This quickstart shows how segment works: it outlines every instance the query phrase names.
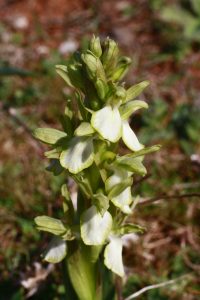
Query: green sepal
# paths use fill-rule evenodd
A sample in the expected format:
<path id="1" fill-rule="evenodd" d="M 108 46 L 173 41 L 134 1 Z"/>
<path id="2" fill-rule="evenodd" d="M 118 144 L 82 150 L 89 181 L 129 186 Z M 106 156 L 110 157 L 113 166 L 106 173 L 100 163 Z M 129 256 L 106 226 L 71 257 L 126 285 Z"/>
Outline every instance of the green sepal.
<path id="1" fill-rule="evenodd" d="M 153 146 L 142 148 L 144 149 L 135 152 L 131 154 L 128 154 L 127 157 L 131 157 L 134 158 L 146 155 L 147 154 L 151 154 L 149 153 L 155 152 L 160 150 L 162 146 L 160 145 L 153 145 Z"/>
<path id="2" fill-rule="evenodd" d="M 68 136 L 67 135 L 65 132 L 56 129 L 50 128 L 38 128 L 34 130 L 33 134 L 35 138 L 45 143 L 50 144 L 55 144 L 61 139 Z"/>
<path id="3" fill-rule="evenodd" d="M 84 136 L 91 135 L 95 132 L 93 128 L 90 124 L 91 123 L 86 122 L 82 122 L 76 129 L 74 133 L 74 135 L 79 136 Z"/>
<path id="4" fill-rule="evenodd" d="M 126 74 L 128 70 L 131 63 L 131 59 L 127 57 L 121 57 L 111 77 L 111 80 L 114 81 L 118 81 L 122 79 Z"/>
<path id="5" fill-rule="evenodd" d="M 149 81 L 145 81 L 141 82 L 131 87 L 127 90 L 127 93 L 125 102 L 135 99 L 139 94 L 141 94 L 144 89 L 149 85 Z"/>
<path id="6" fill-rule="evenodd" d="M 37 229 L 43 231 L 45 231 L 51 233 L 55 235 L 63 235 L 65 232 L 66 234 L 67 229 L 62 222 L 58 219 L 52 218 L 53 217 L 43 216 L 39 216 L 34 219 L 34 220 L 37 226 Z"/>
<path id="7" fill-rule="evenodd" d="M 143 176 L 147 173 L 146 169 L 142 163 L 143 157 L 137 157 L 131 158 L 133 157 L 122 156 L 124 157 L 118 157 L 116 160 L 116 164 L 122 167 L 126 170 L 132 172 L 137 173 Z"/>
<path id="8" fill-rule="evenodd" d="M 146 228 L 142 226 L 135 224 L 129 223 L 127 223 L 114 230 L 114 233 L 117 235 L 123 236 L 123 235 L 131 233 L 144 233 L 146 230 Z"/>
<path id="9" fill-rule="evenodd" d="M 73 84 L 72 84 L 68 74 L 67 66 L 63 65 L 56 65 L 55 68 L 56 66 L 56 71 L 68 85 L 68 86 L 73 87 L 74 87 Z"/>
<path id="10" fill-rule="evenodd" d="M 134 101 L 129 101 L 129 102 L 121 106 L 120 105 L 119 111 L 122 119 L 125 120 L 129 118 L 132 114 L 133 113 L 137 110 L 141 108 L 148 108 L 148 104 L 146 102 L 139 100 L 132 100 Z"/>
<path id="11" fill-rule="evenodd" d="M 52 239 L 43 255 L 42 255 L 44 260 L 50 263 L 58 263 L 62 261 L 65 257 L 67 253 L 67 246 L 66 242 L 61 239 L 61 238 L 56 236 Z"/>

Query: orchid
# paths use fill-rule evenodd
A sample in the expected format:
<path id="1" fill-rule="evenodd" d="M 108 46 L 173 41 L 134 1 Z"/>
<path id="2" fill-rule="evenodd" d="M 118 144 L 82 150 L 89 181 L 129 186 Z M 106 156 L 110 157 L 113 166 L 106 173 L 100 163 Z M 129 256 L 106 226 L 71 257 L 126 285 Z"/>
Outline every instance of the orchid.
<path id="1" fill-rule="evenodd" d="M 132 61 L 127 57 L 121 56 L 117 44 L 109 38 L 102 44 L 99 38 L 93 37 L 90 42 L 88 49 L 82 53 L 76 52 L 71 58 L 66 65 L 56 65 L 56 71 L 65 81 L 69 87 L 75 90 L 74 97 L 68 100 L 62 120 L 63 130 L 47 128 L 38 128 L 33 132 L 36 138 L 52 147 L 50 151 L 45 151 L 45 156 L 51 161 L 47 169 L 57 176 L 64 172 L 67 178 L 71 177 L 78 186 L 77 209 L 72 201 L 67 182 L 62 186 L 61 191 L 63 198 L 63 219 L 61 220 L 46 216 L 40 216 L 35 218 L 36 225 L 39 230 L 51 233 L 53 237 L 43 255 L 44 260 L 51 263 L 58 263 L 62 260 L 66 260 L 67 271 L 71 285 L 80 300 L 87 300 L 102 299 L 102 291 L 103 279 L 99 282 L 96 275 L 103 255 L 104 266 L 118 276 L 124 276 L 124 270 L 122 256 L 122 236 L 127 233 L 142 233 L 145 229 L 136 224 L 127 224 L 127 217 L 132 213 L 137 201 L 137 197 L 132 195 L 132 187 L 135 174 L 144 176 L 147 172 L 143 162 L 145 154 L 159 150 L 160 146 L 146 147 L 140 143 L 129 123 L 130 116 L 139 109 L 148 108 L 147 102 L 137 99 L 138 95 L 149 85 L 148 81 L 141 82 L 127 89 L 122 81 Z M 130 152 L 124 155 L 119 155 L 117 148 L 121 138 Z"/>

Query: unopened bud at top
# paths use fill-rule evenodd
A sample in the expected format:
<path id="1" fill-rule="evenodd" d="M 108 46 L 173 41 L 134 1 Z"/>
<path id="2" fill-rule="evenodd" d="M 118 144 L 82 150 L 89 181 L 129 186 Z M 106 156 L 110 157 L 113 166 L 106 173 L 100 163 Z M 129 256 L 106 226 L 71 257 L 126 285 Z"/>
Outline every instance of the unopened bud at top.
<path id="1" fill-rule="evenodd" d="M 102 53 L 101 42 L 100 44 L 100 39 L 99 37 L 95 37 L 93 34 L 93 37 L 90 42 L 90 49 L 93 54 L 97 57 L 99 57 L 97 58 L 101 57 Z"/>
<path id="2" fill-rule="evenodd" d="M 118 81 L 122 79 L 126 74 L 128 70 L 131 63 L 131 59 L 128 57 L 121 57 L 118 63 L 117 62 L 117 66 L 112 75 L 111 78 L 114 81 Z"/>
<path id="3" fill-rule="evenodd" d="M 103 65 L 105 69 L 105 70 L 108 74 L 112 73 L 113 69 L 115 68 L 117 63 L 119 50 L 117 44 L 112 40 L 108 38 L 106 39 L 104 46 L 105 44 L 105 49 L 103 53 L 102 58 Z"/>
<path id="4" fill-rule="evenodd" d="M 93 53 L 89 51 L 86 52 L 86 53 L 82 55 L 82 59 L 86 65 L 87 72 L 90 79 L 96 81 L 97 78 L 102 79 L 100 80 L 106 81 L 106 79 L 104 69 L 102 64 L 99 58 L 93 55 Z"/>

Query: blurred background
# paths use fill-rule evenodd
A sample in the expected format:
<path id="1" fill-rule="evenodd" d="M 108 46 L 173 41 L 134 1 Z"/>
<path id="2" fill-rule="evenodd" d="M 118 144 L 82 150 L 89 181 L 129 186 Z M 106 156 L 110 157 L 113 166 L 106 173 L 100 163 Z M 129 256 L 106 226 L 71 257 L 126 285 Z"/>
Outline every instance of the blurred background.
<path id="1" fill-rule="evenodd" d="M 147 233 L 141 236 L 134 236 L 125 240 L 124 259 L 127 275 L 123 290 L 124 298 L 147 285 L 154 284 L 189 274 L 175 284 L 164 288 L 152 290 L 137 298 L 151 300 L 200 300 L 200 238 L 199 234 L 200 222 L 200 69 L 200 0 L 92 0 L 0 0 L 0 236 L 0 300 L 46 299 L 51 300 L 64 299 L 64 287 L 61 278 L 61 265 L 52 266 L 42 262 L 40 255 L 49 239 L 49 235 L 41 234 L 34 227 L 33 218 L 38 215 L 45 214 L 56 217 L 61 215 L 60 187 L 65 180 L 65 176 L 54 177 L 45 170 L 47 163 L 42 154 L 47 148 L 32 138 L 32 130 L 37 127 L 50 127 L 59 128 L 59 120 L 71 92 L 55 72 L 54 64 L 64 64 L 72 52 L 87 45 L 89 39 L 93 33 L 104 39 L 108 36 L 116 40 L 123 54 L 132 57 L 133 63 L 130 71 L 126 78 L 127 83 L 131 85 L 147 79 L 152 83 L 139 98 L 148 102 L 150 109 L 135 115 L 132 124 L 143 144 L 150 145 L 161 143 L 163 147 L 159 153 L 149 155 L 146 160 L 148 175 L 144 178 L 137 178 L 133 187 L 133 194 L 140 194 L 142 203 L 138 205 L 131 220 L 148 228 Z"/>

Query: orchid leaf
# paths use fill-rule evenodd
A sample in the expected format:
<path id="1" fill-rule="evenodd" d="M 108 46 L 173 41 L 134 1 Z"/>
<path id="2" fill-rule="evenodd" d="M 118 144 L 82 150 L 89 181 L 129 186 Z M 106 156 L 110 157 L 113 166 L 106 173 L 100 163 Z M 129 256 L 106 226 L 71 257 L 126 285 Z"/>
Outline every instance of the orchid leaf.
<path id="1" fill-rule="evenodd" d="M 54 144 L 58 142 L 61 139 L 67 136 L 68 135 L 64 132 L 56 129 L 50 128 L 38 128 L 34 130 L 33 134 L 35 138 L 45 143 L 50 144 Z"/>
<path id="2" fill-rule="evenodd" d="M 67 150 L 65 150 L 61 153 L 60 160 L 61 165 L 65 168 L 69 170 L 70 173 L 75 174 L 80 173 L 83 169 L 87 168 L 92 165 L 94 159 L 93 146 L 92 140 L 91 138 L 83 137 L 74 137 L 71 141 Z"/>
<path id="3" fill-rule="evenodd" d="M 125 276 L 124 275 L 124 270 L 122 258 L 122 242 L 121 238 L 115 236 L 111 236 L 113 237 L 110 237 L 110 241 L 109 243 L 106 247 L 104 253 L 104 263 L 108 269 L 109 269 L 113 272 L 121 277 Z"/>
<path id="4" fill-rule="evenodd" d="M 50 263 L 58 263 L 62 261 L 66 255 L 67 253 L 67 246 L 66 242 L 62 240 L 62 239 L 58 237 L 54 237 L 50 243 L 48 247 L 43 256 L 45 261 L 49 262 Z"/>
<path id="5" fill-rule="evenodd" d="M 112 227 L 112 218 L 109 212 L 107 210 L 102 217 L 100 213 L 99 213 L 96 207 L 97 206 L 92 206 L 83 213 L 81 217 L 81 236 L 83 240 L 83 242 L 87 245 L 100 245 L 104 244 L 104 243 L 107 238 Z"/>
<path id="6" fill-rule="evenodd" d="M 103 138 L 108 140 L 112 142 L 116 142 L 120 139 L 121 135 L 121 119 L 118 108 L 116 106 L 113 108 L 109 105 L 108 105 L 103 108 L 93 113 L 92 116 L 91 123 L 93 127 Z"/>

